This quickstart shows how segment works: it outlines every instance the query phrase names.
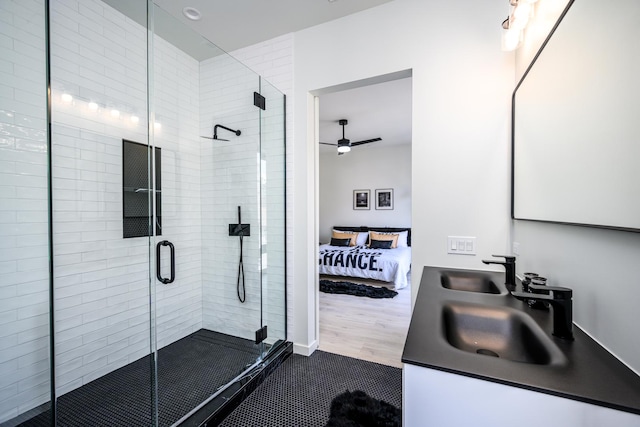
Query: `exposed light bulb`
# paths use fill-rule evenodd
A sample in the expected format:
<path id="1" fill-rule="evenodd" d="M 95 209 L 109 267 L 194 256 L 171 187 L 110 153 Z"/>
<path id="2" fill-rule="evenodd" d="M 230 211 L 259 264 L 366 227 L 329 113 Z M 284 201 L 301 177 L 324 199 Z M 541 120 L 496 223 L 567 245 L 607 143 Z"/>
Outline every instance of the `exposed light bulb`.
<path id="1" fill-rule="evenodd" d="M 161 123 L 157 122 L 154 122 L 154 129 L 156 130 L 160 130 L 162 126 Z"/>
<path id="2" fill-rule="evenodd" d="M 509 28 L 514 29 L 521 30 L 525 28 L 529 20 L 531 13 L 532 7 L 530 3 L 519 3 L 515 8 L 513 12 Z"/>
<path id="3" fill-rule="evenodd" d="M 110 112 L 111 116 L 115 118 L 117 118 L 121 115 L 120 114 L 119 110 L 115 109 L 112 109 Z"/>
<path id="4" fill-rule="evenodd" d="M 139 117 L 134 115 L 132 115 L 130 119 L 132 123 L 138 123 L 139 121 Z"/>
<path id="5" fill-rule="evenodd" d="M 72 95 L 71 95 L 67 93 L 63 93 L 61 96 L 61 100 L 66 103 L 70 103 L 73 99 Z"/>
<path id="6" fill-rule="evenodd" d="M 93 102 L 89 102 L 88 105 L 89 110 L 93 111 L 97 111 L 99 107 L 97 103 Z"/>

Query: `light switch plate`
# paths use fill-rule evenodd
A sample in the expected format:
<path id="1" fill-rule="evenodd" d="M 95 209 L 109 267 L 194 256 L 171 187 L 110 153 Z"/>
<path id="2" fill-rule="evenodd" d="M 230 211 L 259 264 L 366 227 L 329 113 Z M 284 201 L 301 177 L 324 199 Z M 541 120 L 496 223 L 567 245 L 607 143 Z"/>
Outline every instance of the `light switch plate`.
<path id="1" fill-rule="evenodd" d="M 451 254 L 466 255 L 476 255 L 476 237 L 466 236 L 448 236 L 447 241 L 447 253 Z"/>

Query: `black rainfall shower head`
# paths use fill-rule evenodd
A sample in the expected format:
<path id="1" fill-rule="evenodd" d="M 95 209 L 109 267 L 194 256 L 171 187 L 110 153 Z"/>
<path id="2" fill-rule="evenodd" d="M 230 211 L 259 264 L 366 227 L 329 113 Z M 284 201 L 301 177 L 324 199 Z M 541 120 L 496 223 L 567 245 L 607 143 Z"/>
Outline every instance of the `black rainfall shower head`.
<path id="1" fill-rule="evenodd" d="M 219 141 L 230 141 L 226 139 L 219 138 L 216 136 L 212 137 L 206 136 L 200 136 L 203 138 Z"/>
<path id="2" fill-rule="evenodd" d="M 240 136 L 242 131 L 238 130 L 234 130 L 222 125 L 217 124 L 214 127 L 213 137 L 201 136 L 204 138 L 221 141 L 228 141 L 230 140 L 219 138 L 218 139 L 217 132 L 217 131 L 219 127 L 228 131 L 235 133 L 236 136 Z"/>

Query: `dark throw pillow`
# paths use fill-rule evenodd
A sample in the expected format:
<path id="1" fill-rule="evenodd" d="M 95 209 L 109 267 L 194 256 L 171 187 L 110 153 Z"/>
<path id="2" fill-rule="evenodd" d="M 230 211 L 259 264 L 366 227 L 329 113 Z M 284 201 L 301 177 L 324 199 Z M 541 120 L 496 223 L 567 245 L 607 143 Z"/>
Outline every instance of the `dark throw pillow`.
<path id="1" fill-rule="evenodd" d="M 335 246 L 346 247 L 350 246 L 351 239 L 350 238 L 342 239 L 335 238 L 331 238 L 330 246 Z"/>
<path id="2" fill-rule="evenodd" d="M 393 242 L 393 240 L 378 240 L 372 239 L 369 247 L 372 249 L 391 249 Z"/>

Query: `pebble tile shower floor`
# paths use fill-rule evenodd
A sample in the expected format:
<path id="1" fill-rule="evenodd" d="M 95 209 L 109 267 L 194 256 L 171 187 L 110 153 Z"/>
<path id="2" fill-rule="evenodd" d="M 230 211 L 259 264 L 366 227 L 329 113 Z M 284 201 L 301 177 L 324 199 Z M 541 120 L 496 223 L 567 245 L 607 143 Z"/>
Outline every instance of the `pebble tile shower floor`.
<path id="1" fill-rule="evenodd" d="M 316 351 L 309 358 L 294 354 L 286 360 L 249 396 L 219 425 L 226 427 L 246 427 L 250 426 L 271 427 L 317 427 L 324 426 L 328 420 L 331 402 L 335 396 L 347 390 L 362 390 L 375 399 L 380 399 L 400 408 L 402 397 L 402 369 L 320 351 Z"/>
<path id="2" fill-rule="evenodd" d="M 246 366 L 255 362 L 259 353 L 253 341 L 202 329 L 161 349 L 158 356 L 159 426 L 170 426 L 222 386 L 242 372 Z M 57 425 L 63 427 L 87 426 L 132 427 L 147 427 L 151 425 L 151 357 L 147 356 L 95 380 L 60 397 L 57 404 L 58 410 Z M 49 426 L 50 413 L 45 412 L 19 425 L 27 427 Z"/>

